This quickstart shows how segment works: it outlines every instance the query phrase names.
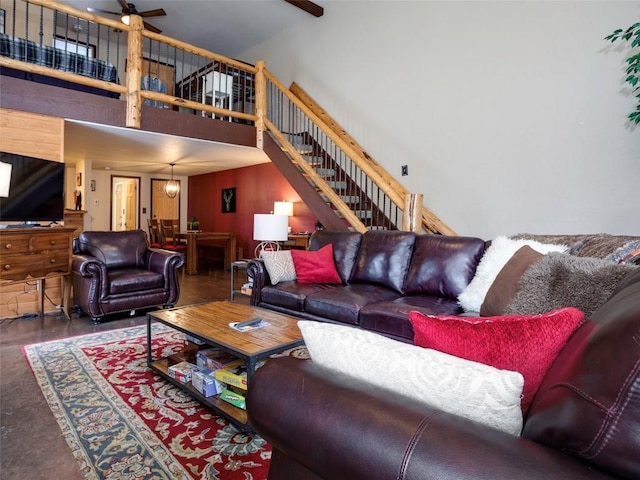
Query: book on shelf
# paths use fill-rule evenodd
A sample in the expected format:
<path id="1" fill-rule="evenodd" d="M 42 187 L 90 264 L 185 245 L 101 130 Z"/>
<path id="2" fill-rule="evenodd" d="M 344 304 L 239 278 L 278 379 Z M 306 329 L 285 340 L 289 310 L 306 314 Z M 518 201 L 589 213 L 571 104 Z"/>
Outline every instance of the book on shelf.
<path id="1" fill-rule="evenodd" d="M 220 393 L 219 397 L 220 399 L 237 407 L 246 410 L 245 394 L 237 389 L 230 386 L 228 386 Z"/>
<path id="2" fill-rule="evenodd" d="M 196 363 L 199 369 L 217 370 L 237 361 L 238 359 L 230 354 L 218 348 L 206 348 L 198 351 L 196 355 Z"/>
<path id="3" fill-rule="evenodd" d="M 247 390 L 247 364 L 242 360 L 235 361 L 221 369 L 215 370 L 215 378 L 229 386 L 237 387 L 243 390 Z M 257 363 L 256 368 L 257 369 L 264 365 L 265 361 L 261 361 Z"/>
<path id="4" fill-rule="evenodd" d="M 168 372 L 169 376 L 183 383 L 187 383 L 191 381 L 193 371 L 197 369 L 196 365 L 185 361 L 177 363 L 168 367 Z"/>
<path id="5" fill-rule="evenodd" d="M 247 388 L 247 365 L 243 360 L 238 359 L 230 363 L 223 368 L 217 369 L 215 371 L 215 378 L 220 381 L 228 385 L 231 385 L 246 390 Z"/>

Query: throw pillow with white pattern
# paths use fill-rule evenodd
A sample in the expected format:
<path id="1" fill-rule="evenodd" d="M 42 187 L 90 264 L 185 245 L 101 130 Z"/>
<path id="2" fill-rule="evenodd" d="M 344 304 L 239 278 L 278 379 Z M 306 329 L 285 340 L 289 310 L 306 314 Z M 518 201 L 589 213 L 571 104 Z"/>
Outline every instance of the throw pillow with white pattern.
<path id="1" fill-rule="evenodd" d="M 520 435 L 523 423 L 521 402 L 524 380 L 521 373 L 498 369 L 479 363 L 466 360 L 437 351 L 397 341 L 371 332 L 351 327 L 312 321 L 299 321 L 298 325 L 301 331 L 312 361 L 333 370 L 370 383 L 384 389 L 391 389 L 395 394 L 414 399 L 446 412 L 470 419 L 514 435 Z"/>
<path id="2" fill-rule="evenodd" d="M 296 272 L 291 253 L 288 249 L 281 251 L 265 251 L 261 252 L 260 257 L 263 261 L 270 278 L 272 286 L 280 282 L 285 281 L 292 281 L 296 280 Z"/>

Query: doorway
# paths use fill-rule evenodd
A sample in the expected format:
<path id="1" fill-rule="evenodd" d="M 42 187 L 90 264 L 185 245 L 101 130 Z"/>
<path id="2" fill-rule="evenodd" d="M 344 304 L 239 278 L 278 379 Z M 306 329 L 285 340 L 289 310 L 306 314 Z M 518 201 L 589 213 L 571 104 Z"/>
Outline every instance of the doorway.
<path id="1" fill-rule="evenodd" d="M 139 229 L 140 180 L 140 177 L 121 176 L 111 175 L 111 231 L 119 231 Z"/>
<path id="2" fill-rule="evenodd" d="M 167 196 L 164 189 L 168 181 L 165 179 L 157 179 L 151 178 L 151 206 L 150 219 L 178 219 L 178 224 L 180 220 L 180 199 L 181 187 L 179 179 L 178 181 L 179 188 L 177 194 L 173 199 Z"/>

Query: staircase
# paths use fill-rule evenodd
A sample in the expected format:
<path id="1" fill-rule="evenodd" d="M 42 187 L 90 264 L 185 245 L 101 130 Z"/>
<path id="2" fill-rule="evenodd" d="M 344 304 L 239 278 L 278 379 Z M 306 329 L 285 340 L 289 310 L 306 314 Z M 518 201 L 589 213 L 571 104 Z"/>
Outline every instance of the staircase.
<path id="1" fill-rule="evenodd" d="M 285 88 L 267 71 L 266 95 L 268 102 L 265 123 L 266 130 L 264 150 L 325 228 L 342 231 L 395 230 L 401 229 L 406 200 L 410 194 L 378 164 L 323 110 L 298 86 L 294 83 L 290 89 Z M 427 209 L 423 208 L 421 227 L 429 233 L 456 235 Z"/>

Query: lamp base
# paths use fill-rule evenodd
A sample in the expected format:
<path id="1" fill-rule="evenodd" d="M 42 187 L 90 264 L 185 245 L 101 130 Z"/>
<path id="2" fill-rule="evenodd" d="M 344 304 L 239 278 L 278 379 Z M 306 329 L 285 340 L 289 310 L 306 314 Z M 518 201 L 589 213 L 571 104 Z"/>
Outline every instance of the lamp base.
<path id="1" fill-rule="evenodd" d="M 260 258 L 261 251 L 279 251 L 280 247 L 279 242 L 275 241 L 264 241 L 259 243 L 256 247 L 254 251 L 254 258 Z"/>

